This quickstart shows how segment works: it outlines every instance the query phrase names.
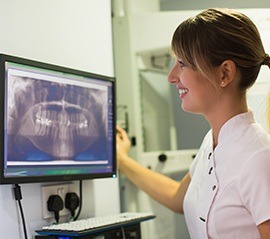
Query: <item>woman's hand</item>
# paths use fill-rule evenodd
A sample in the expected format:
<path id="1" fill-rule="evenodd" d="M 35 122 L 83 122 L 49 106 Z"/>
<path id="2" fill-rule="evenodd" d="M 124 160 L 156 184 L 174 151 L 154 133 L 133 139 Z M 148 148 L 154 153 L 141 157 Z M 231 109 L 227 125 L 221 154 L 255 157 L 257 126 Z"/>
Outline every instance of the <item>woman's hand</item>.
<path id="1" fill-rule="evenodd" d="M 129 149 L 130 151 L 131 144 L 126 132 L 126 131 L 121 128 L 122 127 L 117 126 L 116 129 L 117 129 L 116 142 L 117 143 L 116 145 L 117 155 L 118 167 L 121 171 L 121 163 L 128 155 Z"/>

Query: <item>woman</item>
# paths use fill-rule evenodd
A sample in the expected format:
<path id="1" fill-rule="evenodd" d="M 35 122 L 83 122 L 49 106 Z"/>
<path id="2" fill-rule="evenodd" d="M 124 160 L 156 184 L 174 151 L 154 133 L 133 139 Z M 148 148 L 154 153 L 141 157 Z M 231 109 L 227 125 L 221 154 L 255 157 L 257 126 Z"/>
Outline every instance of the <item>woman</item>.
<path id="1" fill-rule="evenodd" d="M 180 183 L 165 176 L 142 167 L 128 156 L 130 143 L 124 130 L 118 127 L 117 142 L 118 169 L 123 173 L 135 184 L 159 202 L 178 213 L 184 213 L 191 238 L 224 238 L 229 239 L 270 238 L 270 138 L 266 131 L 254 120 L 252 112 L 248 107 L 246 100 L 246 90 L 254 84 L 262 65 L 270 65 L 270 57 L 266 54 L 257 29 L 252 21 L 246 16 L 238 12 L 228 9 L 208 9 L 180 24 L 174 33 L 172 40 L 172 49 L 176 58 L 175 63 L 168 76 L 168 81 L 178 88 L 183 110 L 197 114 L 202 114 L 210 124 L 211 129 L 205 137 L 188 173 L 184 176 Z"/>
<path id="2" fill-rule="evenodd" d="M 270 133 L 270 91 L 268 95 L 268 101 L 267 99 L 268 104 L 267 115 L 268 129 Z"/>

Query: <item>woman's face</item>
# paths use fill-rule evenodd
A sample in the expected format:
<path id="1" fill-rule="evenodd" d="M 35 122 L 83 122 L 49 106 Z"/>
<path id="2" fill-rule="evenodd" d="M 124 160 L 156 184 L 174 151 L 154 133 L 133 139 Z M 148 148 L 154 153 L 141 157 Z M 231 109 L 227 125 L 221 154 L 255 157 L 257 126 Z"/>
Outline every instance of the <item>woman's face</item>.
<path id="1" fill-rule="evenodd" d="M 179 96 L 182 100 L 182 109 L 185 111 L 200 114 L 206 115 L 209 110 L 214 107 L 215 103 L 217 99 L 217 92 L 215 87 L 208 80 L 203 78 L 201 74 L 190 67 L 186 66 L 184 62 L 180 59 L 176 59 L 175 63 L 168 75 L 168 81 L 176 86 L 179 91 Z"/>

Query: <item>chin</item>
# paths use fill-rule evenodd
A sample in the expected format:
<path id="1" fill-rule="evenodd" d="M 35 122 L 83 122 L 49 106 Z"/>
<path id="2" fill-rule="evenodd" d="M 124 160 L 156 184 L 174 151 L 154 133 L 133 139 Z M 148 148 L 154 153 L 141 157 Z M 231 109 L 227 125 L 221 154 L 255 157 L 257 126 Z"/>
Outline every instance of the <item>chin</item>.
<path id="1" fill-rule="evenodd" d="M 182 101 L 181 107 L 183 111 L 193 113 L 192 107 L 189 106 L 183 102 Z"/>
<path id="2" fill-rule="evenodd" d="M 186 104 L 182 104 L 182 106 L 181 106 L 183 111 L 194 114 L 202 114 L 200 113 L 202 112 L 197 109 L 193 107 L 185 105 Z"/>

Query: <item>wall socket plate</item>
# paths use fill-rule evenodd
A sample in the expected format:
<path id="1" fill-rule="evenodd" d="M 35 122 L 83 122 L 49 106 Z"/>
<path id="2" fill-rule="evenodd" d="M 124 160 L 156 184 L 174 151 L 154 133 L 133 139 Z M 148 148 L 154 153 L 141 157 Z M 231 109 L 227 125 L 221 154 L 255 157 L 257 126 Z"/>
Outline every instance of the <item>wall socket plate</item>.
<path id="1" fill-rule="evenodd" d="M 65 208 L 65 197 L 68 192 L 73 192 L 77 193 L 76 186 L 74 183 L 63 183 L 65 184 L 49 185 L 45 186 L 41 186 L 41 196 L 42 210 L 43 218 L 45 219 L 54 218 L 54 212 L 52 212 L 48 211 L 47 204 L 47 202 L 50 196 L 53 195 L 58 195 L 62 198 L 64 206 L 63 210 L 60 211 L 59 214 L 60 217 L 70 215 L 70 211 L 69 210 Z"/>

